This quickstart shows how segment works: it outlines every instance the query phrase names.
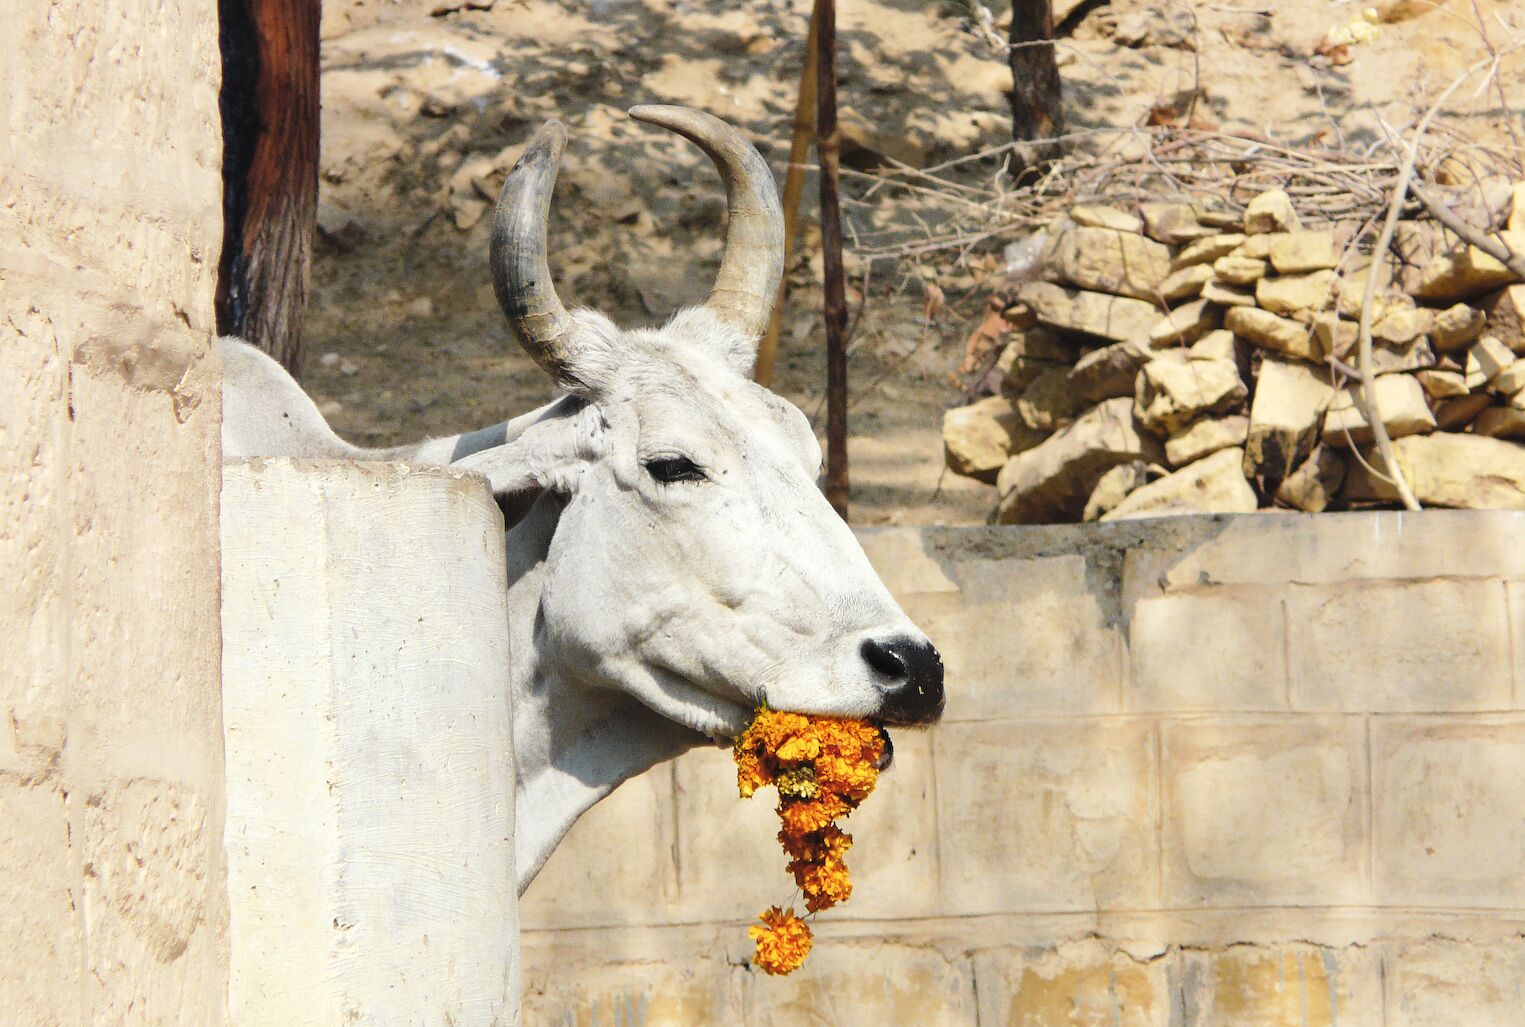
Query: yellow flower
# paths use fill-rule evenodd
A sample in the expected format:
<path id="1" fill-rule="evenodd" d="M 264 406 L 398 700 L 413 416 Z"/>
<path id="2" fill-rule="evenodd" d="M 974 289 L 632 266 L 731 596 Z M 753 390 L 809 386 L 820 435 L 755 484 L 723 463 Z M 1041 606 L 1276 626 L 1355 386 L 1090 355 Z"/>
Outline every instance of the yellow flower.
<path id="1" fill-rule="evenodd" d="M 760 915 L 762 926 L 752 925 L 747 934 L 757 943 L 753 962 L 770 975 L 787 975 L 800 966 L 813 945 L 813 937 L 809 926 L 796 917 L 792 908 L 786 911 L 774 906 Z"/>
<path id="2" fill-rule="evenodd" d="M 795 798 L 811 799 L 818 795 L 819 789 L 813 769 L 807 765 L 784 771 L 776 776 L 775 782 L 780 795 Z"/>
<path id="3" fill-rule="evenodd" d="M 878 772 L 874 764 L 857 761 L 838 756 L 823 756 L 815 762 L 816 777 L 824 789 L 862 801 L 876 786 Z"/>

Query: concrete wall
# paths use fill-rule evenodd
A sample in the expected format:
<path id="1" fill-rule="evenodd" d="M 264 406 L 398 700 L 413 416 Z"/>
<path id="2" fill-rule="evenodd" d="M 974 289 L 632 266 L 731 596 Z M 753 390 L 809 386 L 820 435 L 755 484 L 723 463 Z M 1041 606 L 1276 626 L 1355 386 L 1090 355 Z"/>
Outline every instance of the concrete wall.
<path id="1" fill-rule="evenodd" d="M 220 725 L 217 542 L 219 374 L 211 348 L 214 278 L 221 235 L 216 4 L 208 0 L 113 0 L 92 4 L 8 3 L 0 46 L 0 577 L 0 933 L 0 1020 L 14 1024 L 221 1023 L 226 983 L 222 754 Z"/>
<path id="2" fill-rule="evenodd" d="M 1525 514 L 1433 511 L 1167 520 L 1049 528 L 887 529 L 860 536 L 887 583 L 946 654 L 950 699 L 945 723 L 927 733 L 896 733 L 896 765 L 849 824 L 856 891 L 851 902 L 816 919 L 817 946 L 800 973 L 777 980 L 750 969 L 745 924 L 766 905 L 792 900 L 768 798 L 738 800 L 728 752 L 700 751 L 631 782 L 584 818 L 525 897 L 526 1024 L 1065 1024 L 1158 1026 L 1519 1024 L 1525 1007 Z"/>
<path id="3" fill-rule="evenodd" d="M 503 520 L 483 478 L 446 469 L 375 463 L 273 459 L 228 465 L 222 491 L 224 695 L 228 772 L 227 852 L 231 931 L 230 1022 L 241 1027 L 327 1027 L 338 1024 L 485 1027 L 518 1023 L 517 897 L 513 858 L 514 789 Z"/>

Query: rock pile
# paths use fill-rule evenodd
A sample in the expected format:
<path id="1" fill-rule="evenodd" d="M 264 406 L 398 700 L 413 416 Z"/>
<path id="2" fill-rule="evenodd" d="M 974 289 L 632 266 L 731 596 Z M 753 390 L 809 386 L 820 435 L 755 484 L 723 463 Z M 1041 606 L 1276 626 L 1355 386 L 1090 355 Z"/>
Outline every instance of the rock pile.
<path id="1" fill-rule="evenodd" d="M 999 394 L 947 412 L 942 430 L 951 470 L 996 484 L 1001 523 L 1040 523 L 1205 512 L 1247 512 L 1271 506 L 1313 512 L 1395 501 L 1396 491 L 1373 467 L 1372 430 L 1356 376 L 1358 320 L 1372 260 L 1348 245 L 1355 226 L 1304 227 L 1287 193 L 1271 189 L 1252 200 L 1242 214 L 1179 203 L 1146 203 L 1136 210 L 1078 205 L 1050 229 L 1039 275 L 1002 302 L 1006 327 Z M 1404 221 L 1378 267 L 1372 322 L 1376 406 L 1410 486 L 1425 506 L 1525 508 L 1525 425 L 1525 287 L 1504 265 L 1427 221 Z M 1474 223 L 1495 231 L 1514 252 L 1525 252 L 1525 182 L 1505 189 Z"/>

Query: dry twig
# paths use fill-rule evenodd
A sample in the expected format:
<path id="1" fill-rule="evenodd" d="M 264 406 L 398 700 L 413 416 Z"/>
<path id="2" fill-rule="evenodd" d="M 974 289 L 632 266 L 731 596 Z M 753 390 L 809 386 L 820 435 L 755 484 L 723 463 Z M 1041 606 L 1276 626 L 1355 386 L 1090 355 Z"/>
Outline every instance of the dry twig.
<path id="1" fill-rule="evenodd" d="M 1478 248 L 1500 262 L 1521 279 L 1525 279 L 1525 254 L 1514 252 L 1497 232 L 1490 233 L 1471 224 L 1451 210 L 1441 199 L 1415 180 L 1409 188 L 1435 219 L 1467 243 Z"/>

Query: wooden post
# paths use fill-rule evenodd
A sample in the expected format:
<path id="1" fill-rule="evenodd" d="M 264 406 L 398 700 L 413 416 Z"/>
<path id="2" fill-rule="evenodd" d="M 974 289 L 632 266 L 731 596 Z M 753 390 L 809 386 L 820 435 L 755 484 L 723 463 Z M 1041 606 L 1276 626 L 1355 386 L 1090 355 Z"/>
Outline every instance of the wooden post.
<path id="1" fill-rule="evenodd" d="M 846 342 L 847 318 L 842 251 L 841 215 L 838 188 L 838 139 L 835 72 L 835 0 L 816 0 L 813 15 L 817 28 L 817 151 L 820 169 L 820 207 L 823 253 L 824 314 L 827 342 L 827 499 L 844 520 L 848 519 L 849 478 L 847 456 L 847 385 Z"/>
<path id="2" fill-rule="evenodd" d="M 753 380 L 766 387 L 771 386 L 781 324 L 782 312 L 788 289 L 788 269 L 793 254 L 806 159 L 815 133 L 817 61 L 817 19 L 812 9 L 793 125 L 792 139 L 783 197 L 784 225 L 784 275 L 781 279 L 768 328 L 759 347 Z"/>
<path id="3" fill-rule="evenodd" d="M 1055 47 L 1052 41 L 1054 30 L 1051 0 L 1012 0 L 1009 59 L 1014 84 L 1011 96 L 1013 139 L 1020 142 L 1052 139 L 1063 134 L 1062 86 L 1057 66 Z M 1019 175 L 1027 168 L 1057 159 L 1062 153 L 1062 144 L 1045 143 L 1031 148 L 1032 163 L 1021 160 L 1012 169 Z"/>
<path id="4" fill-rule="evenodd" d="M 223 79 L 220 101 L 224 144 L 224 236 L 216 298 L 217 328 L 221 334 L 237 335 L 268 353 L 296 377 L 302 368 L 301 325 L 317 209 L 319 116 L 319 0 L 219 0 Z"/>

